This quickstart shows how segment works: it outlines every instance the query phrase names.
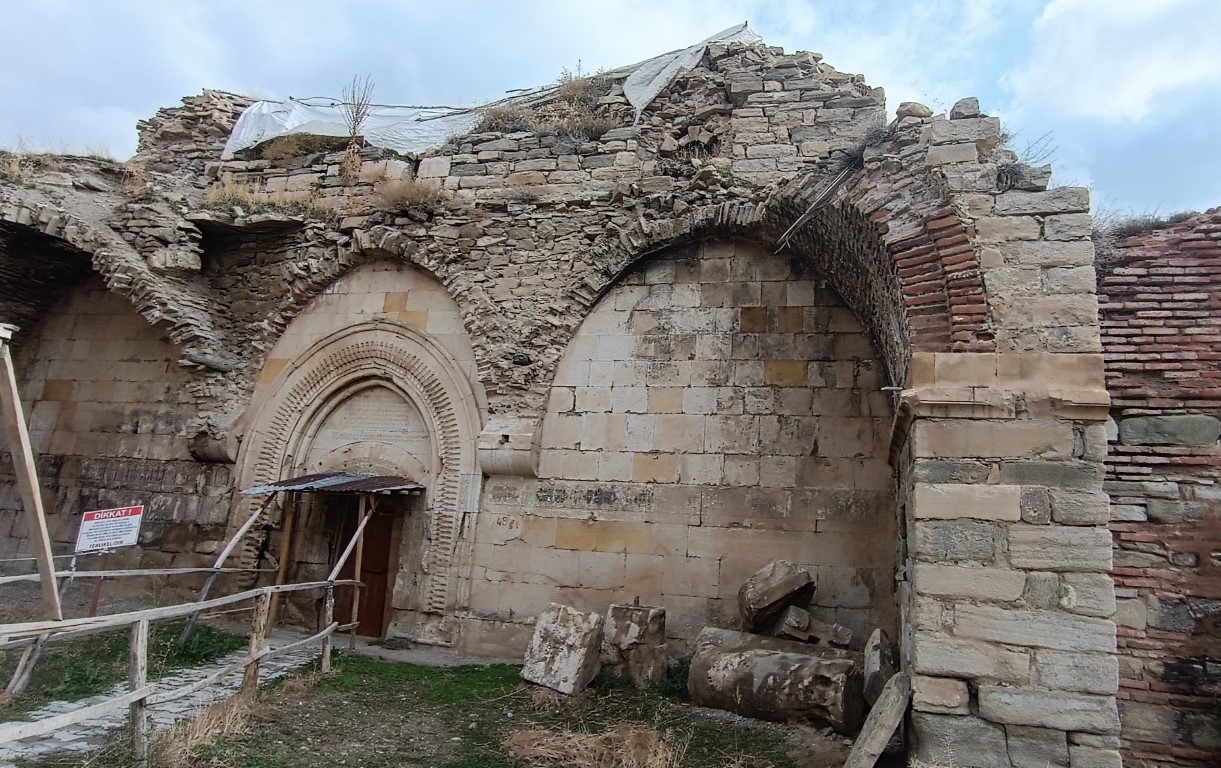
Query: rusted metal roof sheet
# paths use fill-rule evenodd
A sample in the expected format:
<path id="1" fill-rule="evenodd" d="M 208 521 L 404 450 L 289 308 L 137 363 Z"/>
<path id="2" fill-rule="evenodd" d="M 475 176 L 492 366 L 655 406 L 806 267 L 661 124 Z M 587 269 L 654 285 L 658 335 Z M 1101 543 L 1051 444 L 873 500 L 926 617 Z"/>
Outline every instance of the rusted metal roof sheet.
<path id="1" fill-rule="evenodd" d="M 285 491 L 307 491 L 335 493 L 376 493 L 387 494 L 391 493 L 408 494 L 420 493 L 424 490 L 424 486 L 406 477 L 387 475 L 376 475 L 338 471 L 307 475 L 243 489 L 240 493 L 244 495 L 262 495 Z"/>

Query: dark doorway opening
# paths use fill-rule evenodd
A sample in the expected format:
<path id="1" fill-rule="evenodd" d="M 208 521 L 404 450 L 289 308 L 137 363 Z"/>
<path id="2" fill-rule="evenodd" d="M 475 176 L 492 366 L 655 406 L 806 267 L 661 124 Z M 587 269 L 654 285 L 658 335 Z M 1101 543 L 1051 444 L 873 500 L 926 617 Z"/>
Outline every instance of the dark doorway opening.
<path id="1" fill-rule="evenodd" d="M 402 522 L 407 510 L 406 498 L 401 496 L 376 497 L 375 508 L 364 531 L 358 575 L 356 553 L 349 556 L 339 574 L 339 579 L 357 579 L 362 582 L 357 609 L 357 635 L 369 637 L 383 637 L 386 628 L 388 611 L 398 566 L 396 555 L 402 531 Z M 359 526 L 359 496 L 343 494 L 326 494 L 326 514 L 335 532 L 330 559 L 332 566 L 339 558 Z M 335 619 L 343 625 L 352 621 L 352 609 L 357 587 L 341 586 L 336 588 Z"/>

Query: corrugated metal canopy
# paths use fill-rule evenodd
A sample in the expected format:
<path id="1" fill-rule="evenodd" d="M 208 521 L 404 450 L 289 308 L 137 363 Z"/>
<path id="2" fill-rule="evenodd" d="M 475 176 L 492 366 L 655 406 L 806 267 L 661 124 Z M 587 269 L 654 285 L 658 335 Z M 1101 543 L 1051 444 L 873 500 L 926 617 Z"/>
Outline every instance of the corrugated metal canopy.
<path id="1" fill-rule="evenodd" d="M 406 477 L 387 475 L 375 475 L 337 471 L 302 476 L 244 489 L 240 493 L 244 495 L 261 495 L 284 491 L 309 491 L 335 493 L 346 493 L 413 494 L 423 492 L 424 486 Z"/>

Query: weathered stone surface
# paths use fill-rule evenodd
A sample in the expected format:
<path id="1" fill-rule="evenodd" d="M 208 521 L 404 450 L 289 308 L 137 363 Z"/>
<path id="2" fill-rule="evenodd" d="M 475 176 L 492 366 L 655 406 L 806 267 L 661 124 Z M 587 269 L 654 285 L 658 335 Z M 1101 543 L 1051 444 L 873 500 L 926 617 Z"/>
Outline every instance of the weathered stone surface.
<path id="1" fill-rule="evenodd" d="M 1014 525 L 1009 528 L 1009 549 L 1010 561 L 1016 568 L 1053 571 L 1105 572 L 1111 569 L 1111 537 L 1107 529 L 1099 527 L 1029 526 Z"/>
<path id="2" fill-rule="evenodd" d="M 865 700 L 871 706 L 876 702 L 886 684 L 898 670 L 898 651 L 884 630 L 877 628 L 870 636 L 865 645 L 862 669 L 863 675 L 863 692 Z"/>
<path id="3" fill-rule="evenodd" d="M 1083 731 L 1093 733 L 1116 733 L 1119 729 L 1119 718 L 1114 697 L 990 686 L 979 686 L 979 711 L 981 716 L 998 723 L 1034 726 L 1062 730 Z"/>
<path id="4" fill-rule="evenodd" d="M 1067 738 L 1064 730 L 1026 726 L 1008 725 L 1006 729 L 1008 752 L 1014 768 L 1048 768 L 1052 766 L 1067 766 L 1069 762 Z"/>
<path id="5" fill-rule="evenodd" d="M 535 629 L 528 648 L 521 674 L 523 679 L 566 694 L 580 693 L 597 674 L 600 668 L 600 653 L 603 619 L 596 613 L 584 613 L 570 607 L 553 603 L 536 620 Z"/>
<path id="6" fill-rule="evenodd" d="M 993 642 L 1071 651 L 1087 651 L 1114 652 L 1116 645 L 1114 624 L 1109 621 L 1055 611 L 1011 610 L 999 607 L 965 604 L 957 604 L 955 608 L 954 632 L 958 636 Z"/>
<path id="7" fill-rule="evenodd" d="M 870 712 L 844 764 L 844 768 L 871 768 L 885 749 L 892 736 L 902 721 L 911 691 L 911 686 L 906 673 L 897 673 L 887 682 L 880 696 Z"/>
<path id="8" fill-rule="evenodd" d="M 918 102 L 901 102 L 896 112 L 897 118 L 902 119 L 908 117 L 921 118 L 927 118 L 933 115 L 932 109 Z"/>
<path id="9" fill-rule="evenodd" d="M 1064 573 L 1061 578 L 1061 595 L 1059 599 L 1059 605 L 1062 609 L 1081 614 L 1103 618 L 1109 618 L 1115 613 L 1116 605 L 1114 583 L 1107 574 Z"/>
<path id="10" fill-rule="evenodd" d="M 918 711 L 946 714 L 964 715 L 969 713 L 969 694 L 966 682 L 958 679 L 921 676 L 917 675 L 912 681 L 913 708 Z"/>
<path id="11" fill-rule="evenodd" d="M 1052 518 L 1058 523 L 1066 525 L 1104 525 L 1110 520 L 1110 498 L 1102 491 L 1066 491 L 1056 490 L 1051 493 Z"/>
<path id="12" fill-rule="evenodd" d="M 860 725 L 864 704 L 861 694 L 861 674 L 859 664 L 842 652 L 821 652 L 812 645 L 705 627 L 697 639 L 688 682 L 689 693 L 694 703 L 763 719 L 825 722 L 841 733 L 853 734 Z"/>
<path id="13" fill-rule="evenodd" d="M 1000 215 L 1031 215 L 1073 213 L 1081 213 L 1089 210 L 1089 194 L 1087 189 L 1078 187 L 1059 187 L 1048 191 L 1032 192 L 1013 190 L 997 196 L 995 203 L 995 212 Z"/>
<path id="14" fill-rule="evenodd" d="M 1013 768 L 1008 755 L 1004 728 L 972 716 L 955 716 L 916 712 L 911 717 L 913 746 L 911 757 L 919 764 L 933 766 L 954 766 L 969 765 L 975 768 Z"/>
<path id="15" fill-rule="evenodd" d="M 1020 501 L 1021 489 L 1015 486 L 939 484 L 921 484 L 916 486 L 914 497 L 916 519 L 951 519 L 970 518 L 984 520 L 1016 521 L 1020 519 Z"/>
<path id="16" fill-rule="evenodd" d="M 1101 694 L 1113 694 L 1117 692 L 1119 669 L 1116 657 L 1104 654 L 1086 654 L 1044 650 L 1038 650 L 1035 654 L 1035 665 L 1039 685 L 1051 689 Z"/>
<path id="17" fill-rule="evenodd" d="M 979 102 L 977 97 L 965 97 L 954 104 L 949 113 L 949 119 L 954 120 L 977 117 L 981 115 Z"/>
<path id="18" fill-rule="evenodd" d="M 1011 602 L 1021 597 L 1026 583 L 1026 574 L 1020 571 L 996 568 L 975 568 L 951 565 L 921 564 L 914 566 L 913 577 L 917 594 Z"/>
<path id="19" fill-rule="evenodd" d="M 1028 654 L 1012 651 L 995 644 L 918 633 L 914 639 L 913 663 L 916 672 L 923 675 L 965 678 L 976 678 L 1027 684 L 1029 679 L 1030 663 Z"/>
<path id="20" fill-rule="evenodd" d="M 639 688 L 651 688 L 664 678 L 667 670 L 665 623 L 665 608 L 633 605 L 611 605 L 607 612 L 602 639 L 602 666 L 628 678 Z"/>
<path id="21" fill-rule="evenodd" d="M 915 535 L 912 545 L 912 554 L 920 560 L 936 562 L 945 561 L 962 561 L 989 562 L 993 559 L 994 551 L 993 537 L 996 529 L 992 524 L 980 522 L 940 522 L 918 521 L 915 525 Z"/>
<path id="22" fill-rule="evenodd" d="M 1180 415 L 1146 416 L 1124 418 L 1119 425 L 1120 442 L 1129 445 L 1169 445 L 1202 446 L 1215 444 L 1221 436 L 1221 420 L 1202 414 Z"/>
<path id="23" fill-rule="evenodd" d="M 755 631 L 772 625 L 787 606 L 793 605 L 802 606 L 809 603 L 814 593 L 815 587 L 813 578 L 809 572 L 786 560 L 775 560 L 752 575 L 739 589 L 738 602 L 743 628 L 748 631 Z"/>
<path id="24" fill-rule="evenodd" d="M 1123 762 L 1120 751 L 1116 749 L 1107 749 L 1088 746 L 1073 745 L 1069 747 L 1070 768 L 1122 768 Z"/>
<path id="25" fill-rule="evenodd" d="M 769 634 L 776 637 L 804 642 L 814 642 L 846 648 L 851 642 L 852 631 L 839 624 L 824 622 L 814 618 L 804 609 L 789 605 L 783 612 Z"/>

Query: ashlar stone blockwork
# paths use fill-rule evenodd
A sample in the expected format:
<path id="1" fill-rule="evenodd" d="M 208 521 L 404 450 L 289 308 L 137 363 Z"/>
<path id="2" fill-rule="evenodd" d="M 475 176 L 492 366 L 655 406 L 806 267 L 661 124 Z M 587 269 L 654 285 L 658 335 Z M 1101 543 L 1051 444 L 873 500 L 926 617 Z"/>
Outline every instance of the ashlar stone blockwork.
<path id="1" fill-rule="evenodd" d="M 1106 407 L 1086 191 L 1045 188 L 1046 168 L 1015 173 L 997 121 L 966 100 L 947 117 L 908 103 L 888 125 L 880 91 L 808 54 L 740 44 L 713 46 L 634 120 L 613 78 L 596 109 L 618 127 L 578 140 L 549 131 L 469 134 L 417 157 L 388 157 L 366 148 L 356 179 L 340 174 L 340 153 L 220 162 L 220 138 L 244 100 L 209 91 L 143 125 L 140 184 L 126 184 L 111 165 L 72 160 L 0 189 L 0 274 L 14 275 L 11 297 L 40 297 L 40 255 L 86 255 L 109 290 L 150 323 L 167 362 L 149 381 L 179 400 L 168 425 L 182 444 L 162 444 L 142 430 L 132 447 L 162 467 L 190 467 L 200 496 L 227 502 L 230 531 L 245 516 L 234 487 L 297 472 L 314 425 L 365 383 L 402 396 L 421 416 L 438 461 L 427 466 L 428 510 L 399 557 L 409 590 L 388 599 L 403 618 L 387 632 L 494 654 L 524 649 L 531 617 L 554 599 L 598 610 L 640 596 L 665 609 L 675 651 L 704 624 L 726 624 L 740 579 L 779 552 L 819 576 L 813 613 L 852 626 L 859 643 L 875 624 L 895 629 L 917 696 L 911 731 L 917 758 L 942 763 L 968 753 L 988 765 L 1118 766 L 1113 605 L 1103 474 Z M 87 309 L 22 300 L 4 310 L 28 323 L 24 361 L 36 369 Z M 110 438 L 80 422 L 100 449 L 88 458 L 107 491 L 122 487 L 120 461 L 99 446 Z M 426 279 L 400 291 L 369 284 L 335 302 L 335 287 L 374 273 L 394 283 L 401 268 Z M 84 396 L 27 385 L 32 412 L 79 407 Z M 406 182 L 437 193 L 428 206 L 387 202 L 386 193 Z M 69 518 L 93 501 L 60 482 L 61 511 Z M 100 367 L 111 360 L 104 345 L 81 346 L 80 360 Z M 57 443 L 43 464 L 67 461 Z"/>

